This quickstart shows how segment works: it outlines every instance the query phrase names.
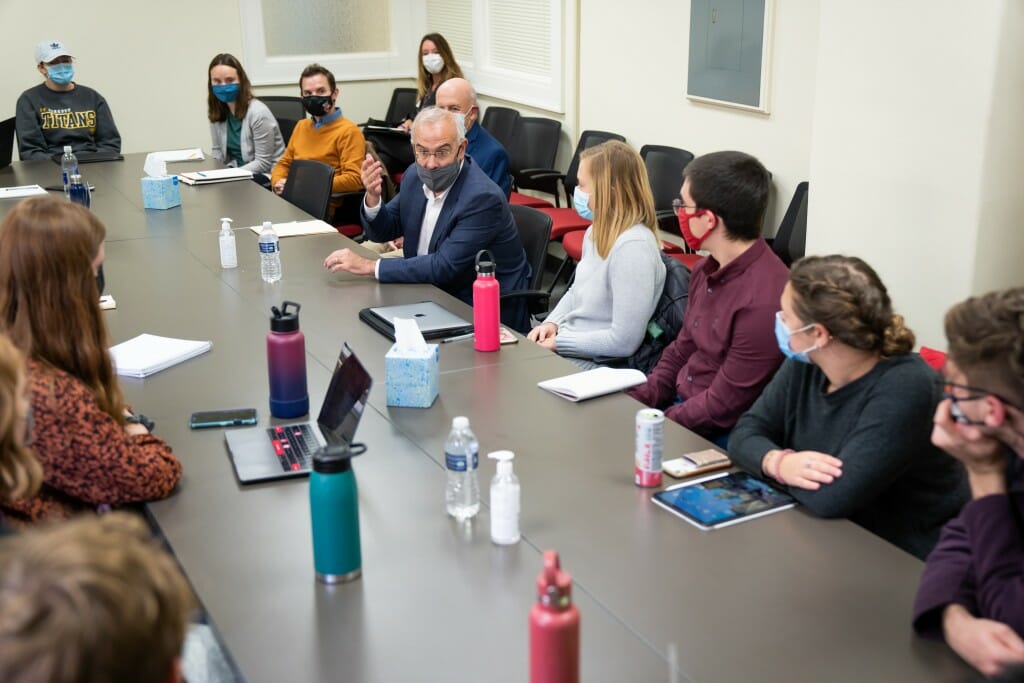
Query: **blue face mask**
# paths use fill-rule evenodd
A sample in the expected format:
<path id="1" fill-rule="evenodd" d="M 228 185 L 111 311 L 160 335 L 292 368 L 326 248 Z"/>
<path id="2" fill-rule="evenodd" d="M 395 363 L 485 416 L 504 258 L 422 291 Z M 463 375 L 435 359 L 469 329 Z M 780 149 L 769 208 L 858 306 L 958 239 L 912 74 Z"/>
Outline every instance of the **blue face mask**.
<path id="1" fill-rule="evenodd" d="M 229 103 L 235 101 L 239 93 L 240 84 L 236 83 L 230 84 L 212 85 L 212 90 L 215 97 L 220 101 L 224 103 Z"/>
<path id="2" fill-rule="evenodd" d="M 796 330 L 789 330 L 783 322 L 780 315 L 781 311 L 776 313 L 775 322 L 775 333 L 780 351 L 788 358 L 801 362 L 808 363 L 812 362 L 808 354 L 812 351 L 818 349 L 817 342 L 809 348 L 799 352 L 795 351 L 791 348 L 791 335 L 813 328 L 813 323 L 809 324 Z"/>
<path id="3" fill-rule="evenodd" d="M 574 208 L 579 215 L 586 220 L 593 221 L 593 213 L 588 205 L 590 198 L 590 194 L 580 189 L 577 185 L 574 190 L 573 200 Z"/>
<path id="4" fill-rule="evenodd" d="M 46 67 L 48 78 L 54 83 L 58 85 L 64 85 L 68 84 L 72 81 L 74 74 L 74 68 L 72 64 L 68 63 L 62 63 Z"/>

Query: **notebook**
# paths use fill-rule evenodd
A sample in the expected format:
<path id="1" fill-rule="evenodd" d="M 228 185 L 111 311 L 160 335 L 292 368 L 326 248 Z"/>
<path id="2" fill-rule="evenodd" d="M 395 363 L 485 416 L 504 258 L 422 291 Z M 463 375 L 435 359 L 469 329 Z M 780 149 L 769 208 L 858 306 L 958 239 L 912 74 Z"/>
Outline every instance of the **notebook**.
<path id="1" fill-rule="evenodd" d="M 391 340 L 395 339 L 393 319 L 398 318 L 415 320 L 425 340 L 434 340 L 469 334 L 473 331 L 474 325 L 431 300 L 410 304 L 364 308 L 359 313 L 360 319 Z"/>
<path id="2" fill-rule="evenodd" d="M 307 422 L 225 431 L 225 438 L 233 466 L 240 482 L 245 483 L 306 476 L 311 468 L 313 453 L 324 444 L 339 445 L 362 451 L 365 447 L 352 441 L 365 408 L 372 382 L 372 378 L 347 344 L 343 345 L 316 424 Z"/>
<path id="3" fill-rule="evenodd" d="M 148 334 L 143 334 L 110 348 L 110 352 L 118 375 L 139 378 L 144 378 L 206 352 L 212 348 L 212 342 L 188 340 L 164 337 Z"/>
<path id="4" fill-rule="evenodd" d="M 16 126 L 16 118 L 12 117 L 0 122 L 0 169 L 9 166 L 12 160 L 14 147 Z"/>
<path id="5" fill-rule="evenodd" d="M 573 402 L 577 402 L 619 391 L 644 383 L 647 379 L 643 372 L 633 369 L 600 367 L 595 369 L 538 382 L 538 386 L 543 389 Z"/>
<path id="6" fill-rule="evenodd" d="M 179 180 L 184 183 L 190 185 L 203 185 L 244 180 L 251 180 L 253 176 L 252 172 L 247 170 L 232 168 L 189 172 L 178 174 Z"/>

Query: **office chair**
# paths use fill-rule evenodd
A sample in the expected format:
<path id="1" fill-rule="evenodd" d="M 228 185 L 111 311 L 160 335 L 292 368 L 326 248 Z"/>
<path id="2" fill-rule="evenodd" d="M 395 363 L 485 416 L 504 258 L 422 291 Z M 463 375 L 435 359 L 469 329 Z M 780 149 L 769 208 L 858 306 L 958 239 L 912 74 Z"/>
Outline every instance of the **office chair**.
<path id="1" fill-rule="evenodd" d="M 505 107 L 495 106 L 489 106 L 484 114 L 480 124 L 508 151 L 511 147 L 517 124 L 521 114 L 517 110 Z"/>
<path id="2" fill-rule="evenodd" d="M 304 108 L 300 97 L 286 96 L 264 96 L 257 98 L 268 107 L 275 118 L 280 119 L 290 119 L 296 121 L 306 118 L 306 112 Z"/>
<path id="3" fill-rule="evenodd" d="M 772 249 L 788 268 L 793 262 L 804 256 L 806 238 L 809 182 L 803 181 L 798 184 L 787 210 L 782 219 L 775 237 L 772 242 Z"/>
<path id="4" fill-rule="evenodd" d="M 502 293 L 500 299 L 503 305 L 509 301 L 526 298 L 528 310 L 532 318 L 542 317 L 548 311 L 550 296 L 550 292 L 540 289 L 543 276 L 551 227 L 551 219 L 542 212 L 533 208 L 517 205 L 509 205 L 528 261 L 532 269 L 528 290 Z"/>
<path id="5" fill-rule="evenodd" d="M 559 184 L 563 187 L 567 203 L 567 207 L 571 209 L 573 202 L 573 193 L 577 183 L 577 175 L 580 155 L 584 150 L 610 140 L 625 142 L 625 138 L 618 134 L 601 131 L 586 130 L 581 133 L 576 149 L 566 172 L 563 174 L 552 168 L 532 168 L 520 169 L 517 182 L 520 189 L 530 189 L 544 192 L 553 195 L 555 199 L 555 206 L 560 208 L 558 188 Z M 558 231 L 556 219 L 556 233 Z"/>
<path id="6" fill-rule="evenodd" d="M 318 161 L 300 159 L 292 161 L 281 197 L 308 213 L 316 219 L 325 220 L 331 195 L 335 169 L 329 165 Z"/>
<path id="7" fill-rule="evenodd" d="M 395 88 L 390 101 L 385 118 L 389 125 L 397 125 L 407 118 L 411 118 L 415 116 L 418 92 L 416 88 Z"/>
<path id="8" fill-rule="evenodd" d="M 660 230 L 679 235 L 680 231 L 677 216 L 672 207 L 673 201 L 678 198 L 683 181 L 683 172 L 688 163 L 694 159 L 694 155 L 686 150 L 674 147 L 658 145 L 644 145 L 639 152 L 644 161 L 654 198 L 656 214 Z"/>
<path id="9" fill-rule="evenodd" d="M 550 202 L 518 193 L 522 170 L 547 169 L 554 165 L 561 129 L 561 122 L 541 117 L 518 117 L 511 144 L 508 149 L 513 188 L 509 203 L 537 207 L 551 206 Z"/>

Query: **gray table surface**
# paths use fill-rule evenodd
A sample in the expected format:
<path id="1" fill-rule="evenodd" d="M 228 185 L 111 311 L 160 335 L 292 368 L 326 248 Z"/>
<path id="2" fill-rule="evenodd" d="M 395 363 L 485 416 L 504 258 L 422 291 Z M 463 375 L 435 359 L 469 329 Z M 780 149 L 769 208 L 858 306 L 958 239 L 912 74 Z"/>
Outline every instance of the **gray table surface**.
<path id="1" fill-rule="evenodd" d="M 282 240 L 283 281 L 270 286 L 260 280 L 255 233 L 237 230 L 239 269 L 220 270 L 216 235 L 222 214 L 235 218 L 235 226 L 303 219 L 305 215 L 249 182 L 182 189 L 182 208 L 143 212 L 139 183 L 143 155 L 128 155 L 126 161 L 82 167 L 96 187 L 93 209 L 108 225 L 107 288 L 119 304 L 107 317 L 114 343 L 143 332 L 213 340 L 213 351 L 146 380 L 123 380 L 128 400 L 152 417 L 183 463 L 185 475 L 177 493 L 148 507 L 248 680 L 375 681 L 411 680 L 520 681 L 527 679 L 527 618 L 542 549 L 557 548 L 572 575 L 583 624 L 583 681 L 668 680 L 669 645 L 678 651 L 681 681 L 859 680 L 958 681 L 969 671 L 944 645 L 914 638 L 908 620 L 922 563 L 845 520 L 819 521 L 797 509 L 706 534 L 650 504 L 650 492 L 632 485 L 633 416 L 640 405 L 621 393 L 575 405 L 536 388 L 537 381 L 575 371 L 570 363 L 525 340 L 491 354 L 474 352 L 471 341 L 441 346 L 441 395 L 429 410 L 390 408 L 385 405 L 383 356 L 390 343 L 356 318 L 360 307 L 432 299 L 468 317 L 470 308 L 431 286 L 380 285 L 372 279 L 326 273 L 321 263 L 330 250 L 354 245 L 339 234 Z M 195 410 L 254 405 L 268 424 L 264 339 L 270 306 L 286 299 L 301 302 L 312 406 L 318 406 L 342 341 L 349 342 L 377 380 L 358 437 L 370 450 L 357 461 L 365 577 L 332 590 L 313 582 L 306 485 L 296 481 L 241 487 L 233 475 L 219 431 L 189 431 L 186 416 Z M 488 535 L 488 484 L 494 464 L 481 457 L 483 510 L 469 526 L 458 525 L 443 514 L 443 443 L 453 415 L 469 415 L 483 452 L 512 448 L 523 490 L 522 543 L 509 549 L 490 545 Z M 55 182 L 60 170 L 50 162 L 31 162 L 0 170 L 0 185 Z M 670 422 L 665 433 L 665 457 L 708 446 L 701 438 Z M 215 167 L 203 162 L 170 166 L 175 170 Z"/>

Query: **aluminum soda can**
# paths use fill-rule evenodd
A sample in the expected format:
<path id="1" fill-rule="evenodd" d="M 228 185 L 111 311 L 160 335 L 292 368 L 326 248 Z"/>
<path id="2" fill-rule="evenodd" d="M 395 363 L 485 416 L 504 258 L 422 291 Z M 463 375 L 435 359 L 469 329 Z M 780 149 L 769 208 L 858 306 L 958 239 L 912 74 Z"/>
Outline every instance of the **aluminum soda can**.
<path id="1" fill-rule="evenodd" d="M 636 485 L 642 487 L 656 487 L 662 485 L 662 463 L 664 420 L 664 414 L 661 410 L 647 408 L 637 412 L 636 419 L 635 474 L 634 480 Z"/>

